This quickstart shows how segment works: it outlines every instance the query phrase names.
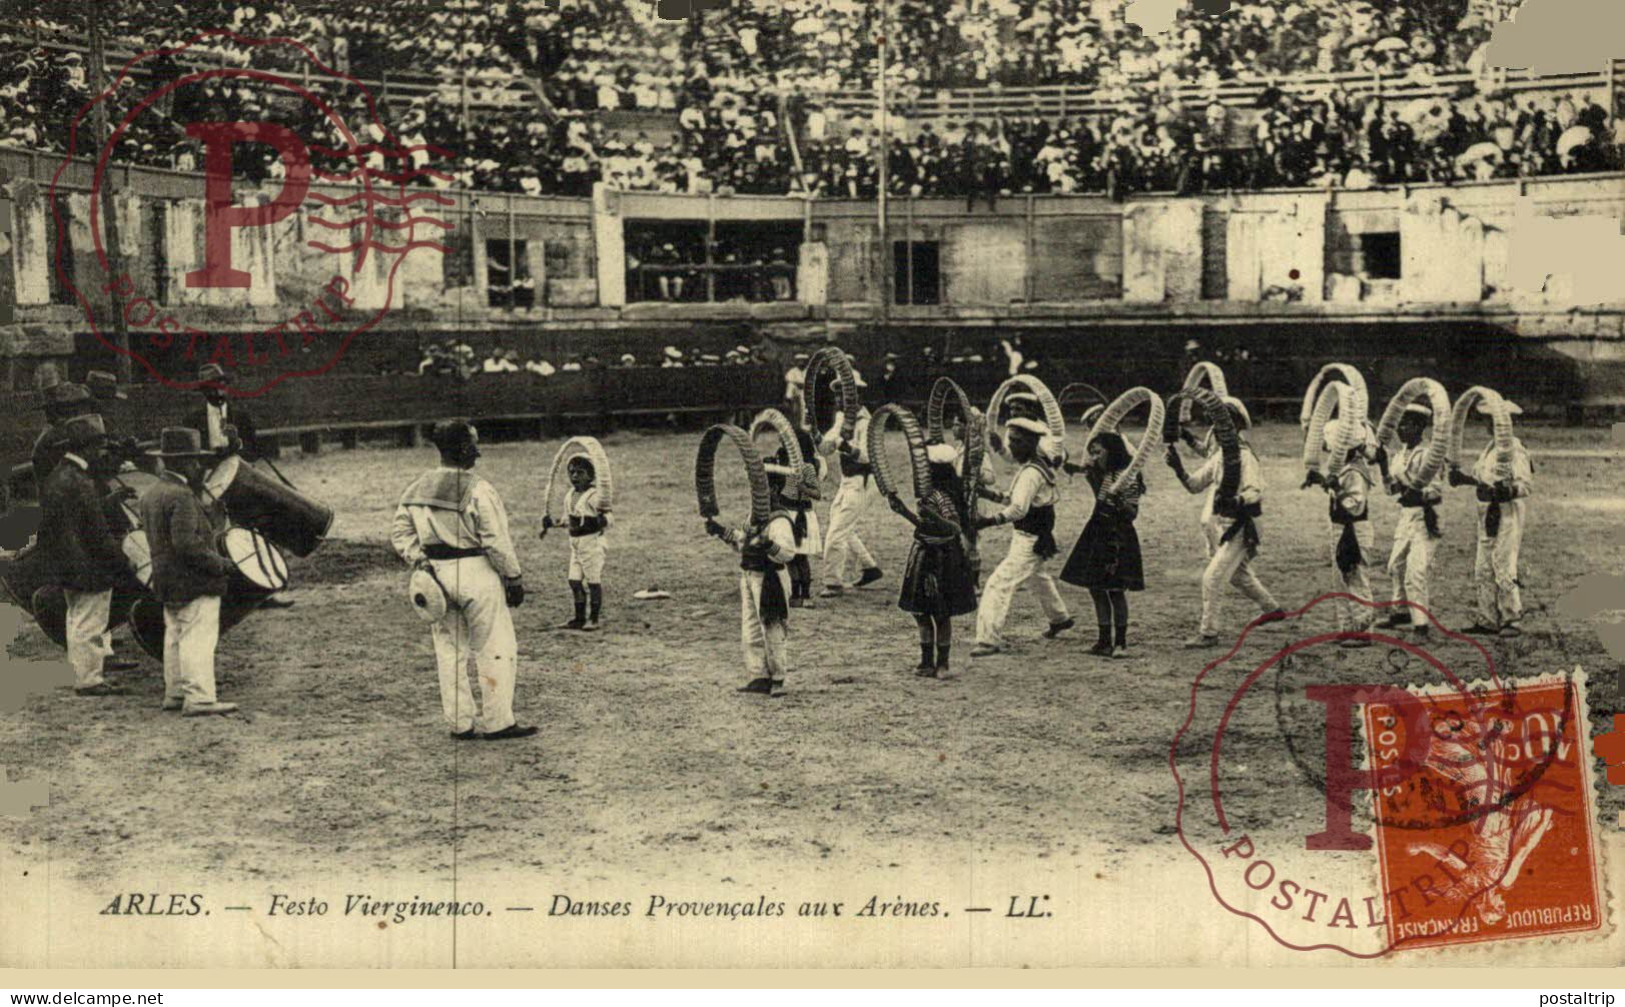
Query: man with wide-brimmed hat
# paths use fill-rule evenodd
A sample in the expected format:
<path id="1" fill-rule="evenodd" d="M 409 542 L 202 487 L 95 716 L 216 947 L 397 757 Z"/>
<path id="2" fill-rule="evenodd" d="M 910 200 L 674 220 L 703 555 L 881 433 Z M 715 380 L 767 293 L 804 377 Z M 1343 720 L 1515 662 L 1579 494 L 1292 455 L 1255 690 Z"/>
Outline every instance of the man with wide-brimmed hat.
<path id="1" fill-rule="evenodd" d="M 477 427 L 463 419 L 437 423 L 430 438 L 440 453 L 440 464 L 416 478 L 402 495 L 393 520 L 391 540 L 396 552 L 415 568 L 432 574 L 447 597 L 446 614 L 431 624 L 444 714 L 456 740 L 506 740 L 536 735 L 537 727 L 517 725 L 512 708 L 517 669 L 517 642 L 510 608 L 522 604 L 525 594 L 520 563 L 510 535 L 506 509 L 494 486 L 472 471 L 480 453 Z M 477 670 L 481 701 L 478 716 L 466 672 L 471 657 Z"/>
<path id="2" fill-rule="evenodd" d="M 99 696 L 123 692 L 103 679 L 104 661 L 113 653 L 108 625 L 113 589 L 127 569 L 118 531 L 108 523 L 107 512 L 109 463 L 105 450 L 106 432 L 100 415 L 86 414 L 64 420 L 57 427 L 63 446 L 62 460 L 40 484 L 41 523 L 38 541 L 54 583 L 62 587 L 67 605 L 65 632 L 68 661 L 75 674 L 75 690 L 80 695 Z"/>
<path id="3" fill-rule="evenodd" d="M 231 376 L 219 364 L 209 363 L 200 368 L 198 376 L 203 403 L 187 413 L 185 425 L 202 433 L 206 447 L 217 454 L 235 452 L 248 461 L 261 457 L 256 425 L 250 411 L 239 402 L 229 401 L 224 389 L 231 383 Z M 233 428 L 237 434 L 234 439 L 229 428 Z"/>
<path id="4" fill-rule="evenodd" d="M 1436 418 L 1427 403 L 1414 402 L 1407 405 L 1396 426 L 1396 435 L 1403 445 L 1390 462 L 1383 451 L 1378 454 L 1388 493 L 1398 498 L 1400 509 L 1387 568 L 1392 582 L 1392 601 L 1412 602 L 1429 612 L 1432 559 L 1442 532 L 1436 508 L 1442 499 L 1442 475 L 1424 484 L 1420 481 L 1428 452 L 1426 440 Z M 1417 635 L 1429 634 L 1428 618 L 1406 605 L 1396 605 L 1380 625 L 1386 628 L 1412 627 Z"/>
<path id="5" fill-rule="evenodd" d="M 1008 645 L 1002 631 L 1016 590 L 1024 583 L 1031 583 L 1049 624 L 1043 635 L 1051 639 L 1075 625 L 1047 564 L 1059 551 L 1054 535 L 1055 508 L 1058 498 L 1055 482 L 1056 467 L 1061 463 L 1062 447 L 1045 423 L 1033 418 L 1017 417 L 1006 422 L 1004 436 L 1011 454 L 1021 466 L 1013 477 L 1004 508 L 994 514 L 973 519 L 977 529 L 1009 524 L 1014 527 L 1008 553 L 988 579 L 977 614 L 977 643 L 970 655 L 974 658 L 1002 653 Z"/>
<path id="6" fill-rule="evenodd" d="M 186 716 L 230 713 L 237 709 L 236 703 L 220 702 L 216 694 L 215 662 L 221 604 L 234 564 L 217 550 L 217 537 L 224 530 L 201 500 L 205 463 L 214 453 L 205 448 L 199 431 L 188 428 L 164 428 L 157 448 L 146 453 L 158 462 L 158 478 L 141 496 L 137 505 L 152 557 L 150 589 L 164 608 L 164 710 L 179 710 Z"/>
<path id="7" fill-rule="evenodd" d="M 50 385 L 42 393 L 42 406 L 47 425 L 36 438 L 32 449 L 31 460 L 37 485 L 41 484 L 59 464 L 68 446 L 63 434 L 63 423 L 71 418 L 96 412 L 91 392 L 82 383 L 58 382 Z"/>

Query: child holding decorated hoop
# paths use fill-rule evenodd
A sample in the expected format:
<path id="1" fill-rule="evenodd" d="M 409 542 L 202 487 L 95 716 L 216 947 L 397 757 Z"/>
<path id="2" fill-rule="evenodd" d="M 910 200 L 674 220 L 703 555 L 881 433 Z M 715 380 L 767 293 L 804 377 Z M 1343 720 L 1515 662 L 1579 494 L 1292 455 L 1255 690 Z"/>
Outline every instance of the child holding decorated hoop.
<path id="1" fill-rule="evenodd" d="M 920 677 L 939 678 L 949 670 L 953 617 L 977 611 L 976 577 L 968 558 L 964 533 L 969 524 L 957 501 L 965 499 L 957 469 L 958 451 L 948 444 L 936 443 L 925 447 L 932 487 L 917 503 L 918 513 L 913 513 L 895 492 L 888 498 L 891 508 L 916 528 L 905 570 L 897 606 L 913 615 L 919 632 L 920 662 L 914 673 Z"/>
<path id="2" fill-rule="evenodd" d="M 549 530 L 562 524 L 569 528 L 570 558 L 567 576 L 574 604 L 574 616 L 558 628 L 591 632 L 599 631 L 602 602 L 602 579 L 607 553 L 605 534 L 611 522 L 610 510 L 601 504 L 595 467 L 586 455 L 577 455 L 567 462 L 567 475 L 572 488 L 565 496 L 566 522 L 557 522 L 550 516 L 544 516 L 542 536 Z"/>
<path id="3" fill-rule="evenodd" d="M 1103 490 L 1132 460 L 1126 441 L 1119 432 L 1107 430 L 1092 438 L 1086 446 L 1088 462 L 1080 467 L 1067 462 L 1063 467 L 1070 473 L 1082 473 L 1095 495 L 1095 507 L 1060 574 L 1060 581 L 1088 589 L 1097 616 L 1098 638 L 1089 653 L 1117 658 L 1127 657 L 1127 631 L 1129 608 L 1126 592 L 1145 590 L 1140 541 L 1135 526 L 1140 500 L 1147 490 L 1143 475 L 1137 473 L 1130 485 Z"/>
<path id="4" fill-rule="evenodd" d="M 1491 439 L 1474 464 L 1470 477 L 1453 468 L 1448 477 L 1453 486 L 1471 485 L 1476 488 L 1478 521 L 1474 577 L 1477 599 L 1476 622 L 1464 632 L 1475 635 L 1496 635 L 1509 638 L 1521 635 L 1522 606 L 1518 564 L 1526 513 L 1526 499 L 1533 493 L 1533 471 L 1527 450 L 1515 435 L 1510 439 L 1509 465 L 1503 468 L 1495 439 L 1494 403 L 1479 400 L 1474 411 L 1482 417 Z M 1506 400 L 1501 405 L 1509 417 L 1522 414 L 1521 406 Z"/>

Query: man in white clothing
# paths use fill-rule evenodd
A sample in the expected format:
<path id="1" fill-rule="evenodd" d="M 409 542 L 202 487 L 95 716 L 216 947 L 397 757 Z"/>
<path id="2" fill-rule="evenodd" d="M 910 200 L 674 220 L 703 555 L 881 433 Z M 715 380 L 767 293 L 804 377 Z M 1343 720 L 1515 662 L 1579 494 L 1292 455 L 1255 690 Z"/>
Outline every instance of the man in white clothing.
<path id="1" fill-rule="evenodd" d="M 1390 463 L 1385 452 L 1379 449 L 1378 458 L 1389 494 L 1397 497 L 1401 509 L 1387 567 L 1392 583 L 1392 601 L 1410 602 L 1429 612 L 1432 559 L 1442 535 L 1436 507 L 1442 499 L 1442 477 L 1437 474 L 1424 481 L 1428 435 L 1435 419 L 1429 406 L 1414 402 L 1405 408 L 1395 431 L 1403 446 Z M 1395 605 L 1388 618 L 1378 624 L 1385 628 L 1413 627 L 1417 634 L 1424 636 L 1430 631 L 1426 616 L 1406 605 Z"/>
<path id="2" fill-rule="evenodd" d="M 444 713 L 456 740 L 503 740 L 533 736 L 539 729 L 517 724 L 512 710 L 517 668 L 517 643 L 510 610 L 522 603 L 524 596 L 520 564 L 509 533 L 505 507 L 495 488 L 472 470 L 479 455 L 477 429 L 463 420 L 437 423 L 432 438 L 440 453 L 440 465 L 417 478 L 402 495 L 394 518 L 391 540 L 397 553 L 416 568 L 429 571 L 446 596 L 445 615 L 432 626 Z M 481 706 L 478 717 L 465 669 L 472 655 L 480 684 Z"/>
<path id="3" fill-rule="evenodd" d="M 1453 486 L 1471 485 L 1476 488 L 1478 519 L 1474 580 L 1477 594 L 1476 623 L 1464 632 L 1475 635 L 1520 636 L 1522 612 L 1518 565 L 1526 513 L 1526 499 L 1533 494 L 1533 469 L 1521 440 L 1513 436 L 1507 456 L 1503 459 L 1494 441 L 1494 420 L 1485 402 L 1478 403 L 1477 411 L 1484 419 L 1491 440 L 1475 462 L 1470 477 L 1453 468 L 1448 479 Z M 1507 401 L 1506 407 L 1511 416 L 1523 412 L 1516 404 Z"/>

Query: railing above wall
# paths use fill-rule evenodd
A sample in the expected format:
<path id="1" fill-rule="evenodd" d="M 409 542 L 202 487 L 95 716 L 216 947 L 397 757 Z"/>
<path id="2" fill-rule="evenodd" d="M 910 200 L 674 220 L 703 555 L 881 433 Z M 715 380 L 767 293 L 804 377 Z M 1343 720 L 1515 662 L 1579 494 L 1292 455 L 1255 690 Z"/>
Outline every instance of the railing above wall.
<path id="1" fill-rule="evenodd" d="M 1318 97 L 1334 89 L 1357 95 L 1378 95 L 1387 100 L 1406 102 L 1420 98 L 1452 96 L 1468 85 L 1483 93 L 1502 91 L 1511 93 L 1577 91 L 1616 93 L 1625 77 L 1625 59 L 1614 59 L 1596 70 L 1537 75 L 1524 70 L 1498 70 L 1483 76 L 1460 72 L 1417 78 L 1404 74 L 1351 72 L 1336 74 L 1298 74 L 1277 77 L 1249 76 L 1228 79 L 1213 87 L 1195 82 L 1182 84 L 1166 92 L 1178 105 L 1201 106 L 1216 100 L 1227 106 L 1251 107 L 1266 89 L 1273 88 L 1298 97 Z M 895 98 L 889 103 L 895 112 L 917 119 L 972 118 L 997 114 L 1057 117 L 1115 112 L 1132 103 L 1126 98 L 1091 86 L 1063 85 L 935 90 L 910 98 Z M 879 104 L 873 89 L 846 89 L 807 96 L 845 114 L 871 118 Z M 1611 100 L 1605 106 L 1614 114 Z"/>

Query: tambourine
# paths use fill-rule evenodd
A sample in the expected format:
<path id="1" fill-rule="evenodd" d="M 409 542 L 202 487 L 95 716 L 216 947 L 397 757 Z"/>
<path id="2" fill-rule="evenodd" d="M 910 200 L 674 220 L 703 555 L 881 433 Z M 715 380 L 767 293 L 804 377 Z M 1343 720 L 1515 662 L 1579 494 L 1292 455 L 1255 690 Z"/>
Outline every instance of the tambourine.
<path id="1" fill-rule="evenodd" d="M 1147 447 L 1161 444 L 1165 418 L 1166 405 L 1158 394 L 1145 387 L 1135 387 L 1125 392 L 1106 406 L 1089 430 L 1089 441 L 1104 432 L 1117 430 L 1123 419 L 1141 405 L 1149 406 L 1145 432 L 1137 445 L 1133 445 L 1130 463 L 1101 488 L 1102 493 L 1115 492 L 1119 487 L 1130 486 L 1143 470 L 1148 458 Z"/>
<path id="2" fill-rule="evenodd" d="M 771 512 L 771 497 L 767 475 L 760 456 L 747 432 L 730 424 L 716 424 L 707 429 L 702 436 L 695 462 L 695 482 L 699 513 L 703 518 L 715 518 L 720 514 L 715 485 L 715 467 L 717 450 L 724 440 L 731 441 L 738 451 L 744 464 L 751 494 L 750 519 L 753 526 L 766 521 Z"/>
<path id="3" fill-rule="evenodd" d="M 804 367 L 803 402 L 807 416 L 811 418 L 811 427 L 822 432 L 824 420 L 821 415 L 819 399 L 827 368 L 834 371 L 836 388 L 841 399 L 834 409 L 843 417 L 839 436 L 842 442 L 851 440 L 857 422 L 860 405 L 855 375 L 845 352 L 834 346 L 825 346 L 814 352 Z"/>
<path id="4" fill-rule="evenodd" d="M 924 498 L 932 488 L 924 435 L 914 415 L 904 407 L 889 403 L 872 414 L 867 433 L 867 447 L 871 466 L 878 487 L 883 495 L 889 496 L 897 492 L 897 474 L 892 472 L 884 450 L 885 429 L 894 421 L 903 432 L 909 449 L 913 480 L 913 488 L 916 498 Z"/>
<path id="5" fill-rule="evenodd" d="M 1481 404 L 1490 414 L 1493 424 L 1492 442 L 1496 452 L 1495 460 L 1497 480 L 1511 478 L 1513 461 L 1513 423 L 1512 416 L 1503 398 L 1494 390 L 1481 386 L 1476 386 L 1467 390 L 1456 400 L 1451 413 L 1449 446 L 1447 460 L 1451 468 L 1461 469 L 1466 461 L 1463 453 L 1466 428 L 1475 407 Z"/>
<path id="6" fill-rule="evenodd" d="M 1018 386 L 1023 387 L 1037 396 L 1044 413 L 1044 422 L 1049 427 L 1050 435 L 1064 440 L 1066 429 L 1065 420 L 1058 402 L 1048 387 L 1033 375 L 1019 374 L 1007 379 L 995 392 L 987 408 L 984 436 L 986 448 L 993 451 L 1006 461 L 1014 461 L 1002 439 L 995 445 L 991 436 L 993 429 L 999 425 L 1000 413 L 1008 394 Z"/>
<path id="7" fill-rule="evenodd" d="M 1399 421 L 1407 406 L 1421 399 L 1427 399 L 1432 410 L 1432 435 L 1424 459 L 1423 470 L 1413 483 L 1404 472 L 1396 476 L 1405 488 L 1418 489 L 1434 480 L 1445 463 L 1449 449 L 1453 416 L 1448 395 L 1442 385 L 1432 378 L 1419 377 L 1406 382 L 1389 402 L 1378 425 L 1376 437 L 1379 444 L 1385 446 L 1395 435 Z"/>
<path id="8" fill-rule="evenodd" d="M 595 483 L 598 493 L 598 507 L 600 511 L 612 511 L 614 502 L 613 481 L 609 460 L 599 441 L 591 436 L 577 436 L 569 439 L 560 447 L 554 458 L 544 490 L 544 515 L 557 521 L 566 516 L 562 512 L 564 493 L 571 486 L 565 474 L 570 458 L 585 455 L 595 470 Z"/>
<path id="9" fill-rule="evenodd" d="M 1220 395 L 1205 387 L 1198 386 L 1185 389 L 1175 395 L 1171 401 L 1180 413 L 1188 417 L 1193 409 L 1199 412 L 1210 427 L 1213 439 L 1221 452 L 1221 476 L 1216 492 L 1217 498 L 1232 497 L 1239 491 L 1241 476 L 1241 443 L 1233 421 Z M 1164 440 L 1171 431 L 1177 436 L 1177 426 L 1165 427 Z"/>
<path id="10" fill-rule="evenodd" d="M 1207 361 L 1202 361 L 1193 365 L 1184 380 L 1181 391 L 1188 391 L 1204 387 L 1212 392 L 1220 399 L 1229 395 L 1225 374 L 1217 364 Z M 1179 398 L 1180 405 L 1177 413 L 1178 425 L 1182 426 L 1190 421 L 1192 408 L 1195 400 L 1188 398 Z"/>
<path id="11" fill-rule="evenodd" d="M 1357 390 L 1362 400 L 1369 402 L 1369 391 L 1364 377 L 1356 367 L 1342 363 L 1330 363 L 1321 368 L 1314 377 L 1306 390 L 1300 409 L 1300 426 L 1308 430 L 1313 413 L 1319 401 L 1322 387 L 1329 382 L 1340 380 Z M 1360 418 L 1365 419 L 1365 411 L 1361 411 Z M 1345 417 L 1349 414 L 1340 412 L 1340 416 Z"/>
<path id="12" fill-rule="evenodd" d="M 1322 472 L 1323 468 L 1337 468 L 1362 438 L 1363 424 L 1366 419 L 1366 404 L 1361 387 L 1339 382 L 1323 384 L 1309 417 L 1302 452 L 1302 459 L 1306 472 Z M 1328 451 L 1322 448 L 1325 429 L 1335 409 L 1339 420 L 1336 440 Z"/>

